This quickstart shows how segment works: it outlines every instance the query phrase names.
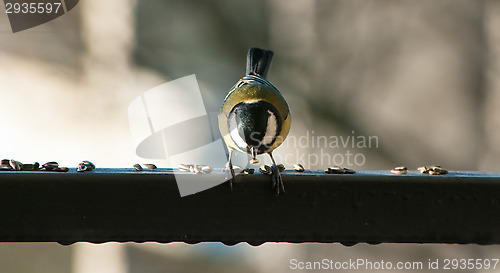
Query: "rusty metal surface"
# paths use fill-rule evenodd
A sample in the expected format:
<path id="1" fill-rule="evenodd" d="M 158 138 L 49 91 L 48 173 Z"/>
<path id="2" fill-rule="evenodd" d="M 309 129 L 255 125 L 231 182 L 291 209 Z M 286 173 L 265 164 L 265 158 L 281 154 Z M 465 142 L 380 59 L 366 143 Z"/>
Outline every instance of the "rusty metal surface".
<path id="1" fill-rule="evenodd" d="M 180 198 L 172 169 L 137 172 L 132 169 L 99 169 L 81 174 L 72 169 L 67 173 L 27 172 L 0 172 L 0 242 L 57 242 L 65 244 L 81 241 L 100 243 L 110 241 L 153 241 L 165 243 L 175 241 L 194 243 L 205 241 L 216 241 L 231 245 L 242 241 L 256 246 L 265 242 L 339 242 L 348 245 L 360 242 L 375 243 L 390 242 L 499 244 L 500 239 L 500 173 L 452 172 L 446 175 L 432 176 L 413 171 L 406 175 L 395 175 L 387 171 L 362 171 L 349 175 L 327 175 L 320 171 L 299 173 L 287 171 L 282 175 L 287 192 L 275 199 L 270 176 L 261 174 L 239 176 L 232 193 L 226 183 L 203 192 Z M 217 169 L 212 175 L 223 175 Z"/>

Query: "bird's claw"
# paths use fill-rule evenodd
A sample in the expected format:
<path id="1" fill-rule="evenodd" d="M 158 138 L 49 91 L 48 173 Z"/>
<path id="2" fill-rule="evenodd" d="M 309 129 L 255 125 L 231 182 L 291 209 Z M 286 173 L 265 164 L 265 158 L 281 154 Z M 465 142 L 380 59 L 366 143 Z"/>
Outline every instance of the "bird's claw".
<path id="1" fill-rule="evenodd" d="M 280 171 L 279 170 L 276 166 L 272 166 L 271 169 L 272 169 L 271 173 L 272 177 L 272 186 L 275 191 L 276 196 L 278 196 L 280 192 L 280 187 L 283 193 L 285 193 L 285 190 L 281 175 Z"/>

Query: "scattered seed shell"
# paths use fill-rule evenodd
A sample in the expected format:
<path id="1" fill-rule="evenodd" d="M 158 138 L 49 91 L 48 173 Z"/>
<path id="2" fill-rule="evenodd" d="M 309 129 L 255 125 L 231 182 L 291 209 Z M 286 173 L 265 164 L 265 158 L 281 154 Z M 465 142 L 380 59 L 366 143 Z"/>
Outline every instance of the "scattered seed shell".
<path id="1" fill-rule="evenodd" d="M 251 164 L 255 164 L 259 163 L 259 160 L 255 158 L 252 158 L 250 161 Z"/>
<path id="2" fill-rule="evenodd" d="M 82 164 L 80 163 L 77 167 L 77 172 L 84 172 L 88 170 L 89 169 L 88 165 L 84 164 Z"/>
<path id="3" fill-rule="evenodd" d="M 141 165 L 139 164 L 134 164 L 133 166 L 136 171 L 142 171 L 143 169 Z"/>
<path id="4" fill-rule="evenodd" d="M 325 170 L 325 173 L 330 174 L 352 174 L 357 173 L 354 170 L 346 168 L 342 168 L 338 166 L 332 166 L 334 167 L 330 167 Z"/>
<path id="5" fill-rule="evenodd" d="M 284 164 L 278 164 L 277 167 L 280 173 L 285 171 L 286 168 L 285 168 Z"/>
<path id="6" fill-rule="evenodd" d="M 407 174 L 408 172 L 408 168 L 404 166 L 398 166 L 400 167 L 396 167 L 390 171 L 393 173 L 396 174 Z"/>
<path id="7" fill-rule="evenodd" d="M 344 174 L 353 174 L 357 172 L 351 169 L 345 168 L 344 168 L 342 169 Z"/>
<path id="8" fill-rule="evenodd" d="M 84 164 L 90 166 L 90 170 L 92 170 L 96 168 L 96 167 L 92 162 L 85 160 L 81 162 Z"/>
<path id="9" fill-rule="evenodd" d="M 300 164 L 295 164 L 294 167 L 295 171 L 298 172 L 303 172 L 305 171 L 304 167 Z"/>
<path id="10" fill-rule="evenodd" d="M 419 167 L 416 169 L 422 173 L 422 174 L 426 174 L 429 173 L 429 168 L 424 166 L 423 167 Z"/>
<path id="11" fill-rule="evenodd" d="M 11 165 L 10 164 L 10 160 L 8 159 L 5 159 L 1 160 L 0 166 L 0 170 L 11 170 L 13 169 Z"/>
<path id="12" fill-rule="evenodd" d="M 255 170 L 256 169 L 250 168 L 248 168 L 244 170 L 243 173 L 246 174 L 251 174 L 249 175 L 254 174 Z"/>
<path id="13" fill-rule="evenodd" d="M 341 167 L 337 166 L 332 166 L 334 167 L 330 167 L 325 170 L 325 173 L 330 174 L 343 174 L 344 172 L 344 171 Z"/>
<path id="14" fill-rule="evenodd" d="M 143 164 L 145 167 L 151 170 L 157 169 L 157 166 L 154 164 Z"/>
<path id="15" fill-rule="evenodd" d="M 259 169 L 260 172 L 264 174 L 268 174 L 271 173 L 272 169 L 269 165 L 262 165 Z"/>
<path id="16" fill-rule="evenodd" d="M 182 164 L 178 166 L 178 170 L 184 172 L 190 172 L 190 165 L 184 164 Z"/>
<path id="17" fill-rule="evenodd" d="M 48 162 L 44 164 L 43 163 L 42 167 L 44 170 L 49 171 L 56 170 L 54 169 L 58 168 L 59 164 L 56 162 Z"/>
<path id="18" fill-rule="evenodd" d="M 201 168 L 202 172 L 206 174 L 208 174 L 212 172 L 213 168 L 207 165 L 202 165 Z"/>
<path id="19" fill-rule="evenodd" d="M 196 174 L 203 174 L 202 167 L 201 165 L 194 165 L 193 167 L 195 175 Z"/>
<path id="20" fill-rule="evenodd" d="M 69 168 L 65 167 L 59 167 L 55 169 L 54 170 L 54 171 L 59 172 L 68 172 L 69 170 Z"/>
<path id="21" fill-rule="evenodd" d="M 429 168 L 429 174 L 434 175 L 438 175 L 447 174 L 448 172 L 447 170 L 438 165 L 437 166 L 433 166 Z"/>
<path id="22" fill-rule="evenodd" d="M 33 171 L 38 170 L 39 165 L 38 164 L 38 163 L 34 164 L 22 164 L 21 169 L 23 171 Z"/>
<path id="23" fill-rule="evenodd" d="M 22 170 L 22 166 L 24 165 L 20 162 L 14 160 L 10 160 L 10 164 L 14 170 L 18 171 Z"/>
<path id="24" fill-rule="evenodd" d="M 178 166 L 178 170 L 182 172 L 189 172 L 197 174 L 207 174 L 212 172 L 213 170 L 213 168 L 207 165 L 201 165 L 185 164 L 181 164 Z"/>

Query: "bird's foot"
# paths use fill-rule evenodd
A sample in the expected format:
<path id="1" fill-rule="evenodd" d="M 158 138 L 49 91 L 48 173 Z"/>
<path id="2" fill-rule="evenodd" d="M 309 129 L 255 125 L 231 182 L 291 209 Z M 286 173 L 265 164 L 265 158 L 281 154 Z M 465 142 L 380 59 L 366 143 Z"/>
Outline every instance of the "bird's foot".
<path id="1" fill-rule="evenodd" d="M 272 186 L 275 191 L 276 196 L 278 196 L 280 192 L 280 188 L 282 192 L 285 193 L 285 190 L 281 174 L 279 168 L 275 165 L 274 164 L 271 168 L 272 182 Z"/>

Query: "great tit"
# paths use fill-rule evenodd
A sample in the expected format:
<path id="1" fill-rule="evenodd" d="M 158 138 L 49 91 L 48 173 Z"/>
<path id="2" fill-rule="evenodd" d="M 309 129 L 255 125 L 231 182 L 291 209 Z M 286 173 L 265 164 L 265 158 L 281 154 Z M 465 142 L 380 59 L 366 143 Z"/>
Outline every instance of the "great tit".
<path id="1" fill-rule="evenodd" d="M 272 162 L 271 172 L 272 176 L 272 186 L 278 196 L 280 189 L 284 192 L 284 187 L 280 173 L 272 154 L 273 150 L 280 146 L 288 134 L 291 123 L 291 119 L 288 104 L 281 94 L 266 78 L 273 56 L 273 51 L 257 48 L 250 48 L 247 58 L 246 76 L 240 79 L 231 89 L 225 98 L 219 117 L 219 128 L 229 151 L 229 158 L 227 166 L 231 173 L 232 177 L 229 181 L 230 187 L 235 179 L 235 174 L 231 160 L 234 150 L 249 154 L 252 158 L 251 163 L 257 163 L 256 155 L 267 153 L 270 157 Z"/>

